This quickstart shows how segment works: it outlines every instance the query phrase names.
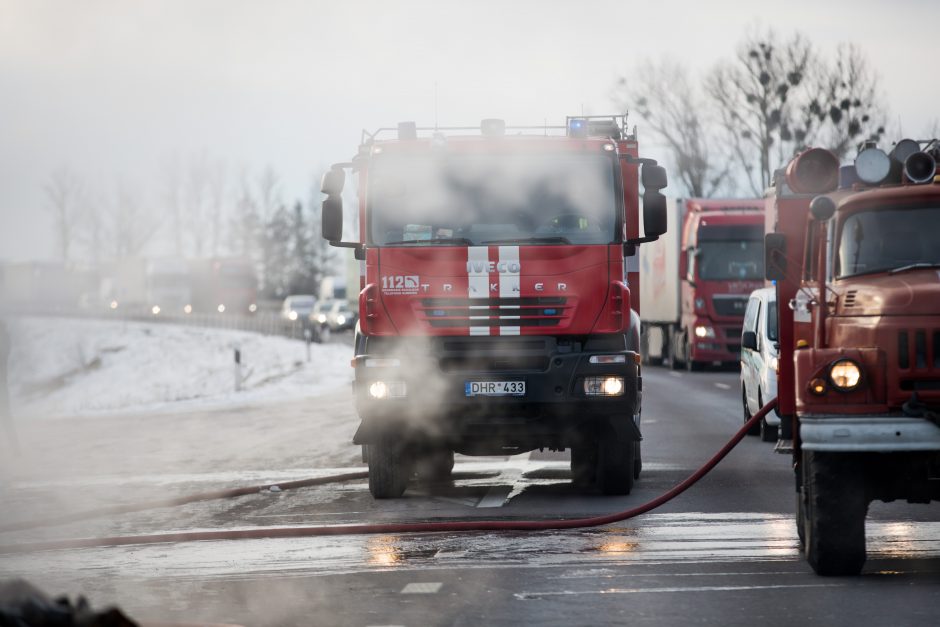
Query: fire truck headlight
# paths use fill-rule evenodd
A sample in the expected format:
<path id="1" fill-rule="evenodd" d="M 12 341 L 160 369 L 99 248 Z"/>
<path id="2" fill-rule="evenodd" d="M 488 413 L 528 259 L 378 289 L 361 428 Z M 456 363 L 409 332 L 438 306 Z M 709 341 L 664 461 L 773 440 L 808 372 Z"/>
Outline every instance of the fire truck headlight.
<path id="1" fill-rule="evenodd" d="M 701 338 L 716 338 L 715 332 L 713 328 L 709 326 L 697 325 L 694 330 L 696 337 Z"/>
<path id="2" fill-rule="evenodd" d="M 584 392 L 586 396 L 619 396 L 623 394 L 624 388 L 624 378 L 620 376 L 599 376 L 595 377 L 586 377 L 584 380 Z"/>
<path id="3" fill-rule="evenodd" d="M 369 393 L 370 397 L 377 400 L 381 400 L 391 398 L 400 398 L 406 396 L 406 387 L 405 383 L 400 381 L 394 382 L 375 381 L 369 385 Z"/>
<path id="4" fill-rule="evenodd" d="M 858 387 L 861 377 L 861 372 L 858 364 L 851 360 L 845 359 L 835 362 L 830 368 L 829 378 L 832 384 L 837 390 L 845 392 L 850 391 Z"/>

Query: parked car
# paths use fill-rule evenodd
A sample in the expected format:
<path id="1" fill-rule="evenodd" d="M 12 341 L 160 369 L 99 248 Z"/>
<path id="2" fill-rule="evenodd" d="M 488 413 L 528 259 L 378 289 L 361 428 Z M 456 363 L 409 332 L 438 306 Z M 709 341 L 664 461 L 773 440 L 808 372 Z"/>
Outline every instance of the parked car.
<path id="1" fill-rule="evenodd" d="M 289 295 L 283 302 L 280 315 L 283 318 L 290 321 L 296 321 L 305 322 L 317 303 L 316 298 L 312 295 Z"/>
<path id="2" fill-rule="evenodd" d="M 752 292 L 746 306 L 741 342 L 741 384 L 744 418 L 746 422 L 767 401 L 777 396 L 778 348 L 778 327 L 775 288 L 762 288 Z M 780 418 L 776 409 L 763 418 L 759 425 L 748 433 L 752 435 L 760 435 L 762 441 L 776 441 Z"/>
<path id="3" fill-rule="evenodd" d="M 337 300 L 332 302 L 331 306 L 326 312 L 326 323 L 332 331 L 336 332 L 354 328 L 358 315 L 349 305 L 346 300 Z"/>

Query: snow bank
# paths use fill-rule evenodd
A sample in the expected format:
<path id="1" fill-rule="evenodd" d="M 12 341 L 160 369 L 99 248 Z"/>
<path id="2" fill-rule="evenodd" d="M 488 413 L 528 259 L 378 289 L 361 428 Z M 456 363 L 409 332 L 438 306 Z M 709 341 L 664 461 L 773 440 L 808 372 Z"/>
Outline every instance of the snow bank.
<path id="1" fill-rule="evenodd" d="M 306 361 L 306 345 L 300 341 L 236 331 L 157 324 L 47 318 L 29 318 L 9 321 L 14 346 L 10 358 L 11 406 L 17 417 L 47 417 L 122 412 L 173 411 L 193 407 L 308 398 L 347 384 L 352 380 L 351 347 L 343 344 L 311 344 L 311 361 Z M 233 353 L 237 347 L 241 353 L 244 380 L 241 391 L 236 392 Z"/>

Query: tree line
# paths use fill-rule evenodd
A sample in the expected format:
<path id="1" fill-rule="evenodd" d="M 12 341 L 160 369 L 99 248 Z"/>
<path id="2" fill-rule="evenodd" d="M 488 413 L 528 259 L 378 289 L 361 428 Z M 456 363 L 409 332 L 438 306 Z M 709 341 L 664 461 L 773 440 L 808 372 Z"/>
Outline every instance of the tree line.
<path id="1" fill-rule="evenodd" d="M 641 64 L 632 74 L 618 78 L 614 91 L 617 102 L 642 117 L 644 125 L 667 150 L 671 174 L 691 196 L 733 195 L 741 191 L 758 196 L 771 184 L 773 173 L 803 147 L 814 146 L 827 147 L 841 158 L 853 156 L 860 143 L 885 139 L 889 111 L 876 74 L 863 51 L 854 44 L 841 44 L 832 55 L 826 55 L 800 32 L 785 38 L 772 29 L 754 29 L 745 35 L 736 48 L 734 56 L 720 61 L 702 76 L 695 76 L 684 62 L 668 59 Z"/>
<path id="2" fill-rule="evenodd" d="M 141 188 L 119 179 L 108 192 L 89 186 L 72 168 L 62 167 L 51 173 L 44 184 L 46 207 L 52 216 L 58 257 L 65 263 L 85 263 L 95 267 L 149 255 L 172 255 L 182 258 L 238 256 L 253 260 L 257 266 L 261 292 L 265 297 L 278 299 L 293 293 L 318 293 L 322 280 L 335 272 L 336 256 L 320 234 L 320 196 L 318 186 L 312 186 L 308 199 L 284 202 L 280 179 L 270 166 L 256 173 L 245 167 L 230 176 L 224 162 L 199 155 L 184 161 L 177 159 L 168 161 L 160 176 L 159 193 L 147 199 Z"/>

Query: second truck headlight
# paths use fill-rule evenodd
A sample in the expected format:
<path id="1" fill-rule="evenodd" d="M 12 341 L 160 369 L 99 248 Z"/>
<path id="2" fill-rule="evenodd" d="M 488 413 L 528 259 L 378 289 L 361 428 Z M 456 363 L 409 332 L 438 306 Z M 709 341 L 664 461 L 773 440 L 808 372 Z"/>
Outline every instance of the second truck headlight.
<path id="1" fill-rule="evenodd" d="M 624 378 L 621 376 L 597 376 L 593 377 L 586 377 L 584 380 L 584 392 L 586 396 L 619 396 L 623 394 L 624 388 Z"/>
<path id="2" fill-rule="evenodd" d="M 844 392 L 853 390 L 859 385 L 861 377 L 861 371 L 857 363 L 848 359 L 844 359 L 835 362 L 830 368 L 829 378 L 834 387 L 838 390 Z"/>

